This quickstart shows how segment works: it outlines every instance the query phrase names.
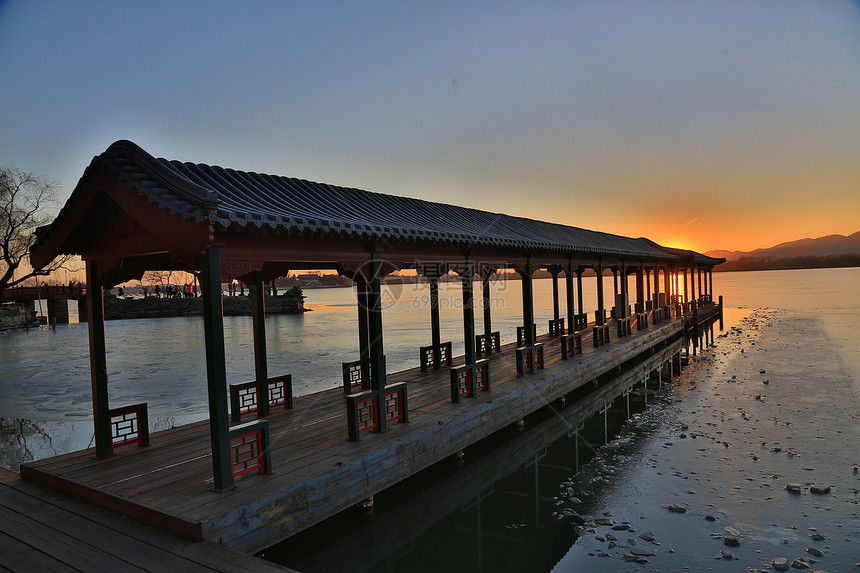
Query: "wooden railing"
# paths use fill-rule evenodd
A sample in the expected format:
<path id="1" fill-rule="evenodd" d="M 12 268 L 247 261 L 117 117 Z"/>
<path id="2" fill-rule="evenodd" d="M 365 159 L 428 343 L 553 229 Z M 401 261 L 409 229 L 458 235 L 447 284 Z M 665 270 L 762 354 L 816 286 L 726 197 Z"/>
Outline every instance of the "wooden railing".
<path id="1" fill-rule="evenodd" d="M 490 391 L 490 382 L 489 359 L 479 359 L 473 364 L 469 364 L 451 368 L 450 373 L 451 399 L 452 403 L 459 403 L 463 397 L 476 397 L 478 390 Z"/>
<path id="2" fill-rule="evenodd" d="M 521 347 L 525 346 L 525 326 L 517 326 L 517 346 Z M 533 331 L 533 335 L 532 340 L 536 340 L 537 336 L 536 330 L 536 326 L 534 323 L 532 326 Z"/>
<path id="3" fill-rule="evenodd" d="M 379 431 L 382 426 L 380 422 L 380 396 L 382 396 L 384 408 L 385 422 L 408 422 L 407 382 L 402 382 L 385 387 L 382 391 L 374 390 L 368 390 L 347 395 L 347 419 L 349 440 L 358 441 L 361 433 L 367 431 Z"/>
<path id="4" fill-rule="evenodd" d="M 588 325 L 588 317 L 587 313 L 578 314 L 574 315 L 575 324 L 573 329 L 576 331 L 583 331 L 587 329 Z"/>
<path id="5" fill-rule="evenodd" d="M 562 360 L 567 360 L 572 358 L 577 354 L 582 354 L 582 332 L 576 332 L 570 334 L 562 335 L 561 340 L 561 350 Z"/>
<path id="6" fill-rule="evenodd" d="M 544 368 L 543 343 L 537 343 L 532 346 L 522 347 L 516 348 L 517 377 L 522 377 L 533 374 L 537 371 Z"/>
<path id="7" fill-rule="evenodd" d="M 261 383 L 254 381 L 229 385 L 230 393 L 231 415 L 233 422 L 240 423 L 243 414 L 255 414 L 263 416 L 268 415 L 273 408 L 283 407 L 285 409 L 291 409 L 293 405 L 292 385 L 291 374 L 269 377 L 265 382 Z M 265 404 L 259 399 L 261 395 L 265 395 L 267 400 Z"/>
<path id="8" fill-rule="evenodd" d="M 452 342 L 443 342 L 438 347 L 430 346 L 420 347 L 420 366 L 422 373 L 431 369 L 438 370 L 451 366 L 452 352 Z"/>
<path id="9" fill-rule="evenodd" d="M 149 435 L 147 403 L 139 403 L 108 410 L 111 438 L 111 447 L 114 448 L 130 444 L 136 444 L 140 447 L 149 447 Z"/>
<path id="10" fill-rule="evenodd" d="M 642 330 L 648 328 L 648 314 L 643 312 L 637 314 L 635 318 L 636 318 L 636 324 L 637 330 Z"/>
<path id="11" fill-rule="evenodd" d="M 617 331 L 617 337 L 619 338 L 627 336 L 631 334 L 632 330 L 632 321 L 631 317 L 622 318 L 616 319 Z"/>
<path id="12" fill-rule="evenodd" d="M 236 426 L 230 428 L 229 433 L 230 450 L 232 471 L 234 477 L 253 472 L 264 474 L 272 474 L 268 420 L 261 419 Z"/>
<path id="13" fill-rule="evenodd" d="M 565 325 L 564 318 L 560 318 L 556 319 L 549 319 L 549 337 L 555 337 L 560 336 L 565 334 Z"/>
<path id="14" fill-rule="evenodd" d="M 343 380 L 343 386 L 344 392 L 348 394 L 369 389 L 371 385 L 370 381 L 372 377 L 372 366 L 370 362 L 366 360 L 359 360 L 351 362 L 346 362 L 342 363 Z M 385 361 L 385 357 L 383 357 L 383 365 Z"/>
<path id="15" fill-rule="evenodd" d="M 594 325 L 592 328 L 593 346 L 598 347 L 609 343 L 609 324 L 603 324 L 601 325 Z"/>
<path id="16" fill-rule="evenodd" d="M 500 331 L 490 332 L 489 336 L 488 334 L 475 335 L 475 351 L 478 358 L 500 352 Z"/>

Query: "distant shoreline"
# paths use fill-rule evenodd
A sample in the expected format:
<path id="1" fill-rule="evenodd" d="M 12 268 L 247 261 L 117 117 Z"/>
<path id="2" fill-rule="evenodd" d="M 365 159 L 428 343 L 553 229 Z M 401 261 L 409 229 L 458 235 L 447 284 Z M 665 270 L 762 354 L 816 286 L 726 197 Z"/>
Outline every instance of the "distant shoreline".
<path id="1" fill-rule="evenodd" d="M 728 261 L 714 267 L 714 272 L 748 271 L 767 270 L 787 270 L 833 268 L 849 268 L 860 267 L 860 254 L 851 254 L 849 255 L 817 256 L 810 256 L 783 258 L 755 258 L 745 257 L 740 259 Z"/>

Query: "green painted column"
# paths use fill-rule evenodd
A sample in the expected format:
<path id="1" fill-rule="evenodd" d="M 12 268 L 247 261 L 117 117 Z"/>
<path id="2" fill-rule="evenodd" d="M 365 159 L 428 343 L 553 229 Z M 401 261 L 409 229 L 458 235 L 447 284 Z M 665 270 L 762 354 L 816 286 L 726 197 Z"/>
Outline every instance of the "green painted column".
<path id="1" fill-rule="evenodd" d="M 559 320 L 560 316 L 559 289 L 558 280 L 558 276 L 562 268 L 556 265 L 552 265 L 549 269 L 552 277 L 553 295 L 553 317 L 556 322 Z"/>
<path id="2" fill-rule="evenodd" d="M 659 265 L 655 263 L 654 270 L 654 280 L 653 278 L 654 291 L 655 309 L 657 306 L 656 302 L 659 297 L 660 290 L 659 281 Z"/>
<path id="3" fill-rule="evenodd" d="M 533 292 L 533 281 L 532 277 L 533 271 L 533 265 L 531 257 L 528 257 L 524 269 L 520 272 L 522 279 L 523 312 L 524 330 L 524 342 L 526 347 L 534 346 L 534 331 L 533 327 L 534 321 Z"/>
<path id="4" fill-rule="evenodd" d="M 577 308 L 580 314 L 585 313 L 584 306 L 583 288 L 582 281 L 582 274 L 584 269 L 580 266 L 576 271 L 577 277 Z"/>
<path id="5" fill-rule="evenodd" d="M 359 349 L 360 359 L 368 364 L 370 360 L 370 348 L 368 324 L 369 301 L 368 296 L 368 284 L 366 278 L 359 273 L 356 273 L 353 278 L 356 288 L 358 319 Z"/>
<path id="6" fill-rule="evenodd" d="M 574 266 L 573 259 L 569 258 L 568 265 L 565 274 L 566 300 L 567 310 L 568 332 L 572 333 L 576 331 L 575 317 L 576 311 L 574 304 L 574 282 L 573 284 Z"/>
<path id="7" fill-rule="evenodd" d="M 475 354 L 475 330 L 474 307 L 473 278 L 474 280 L 474 263 L 468 256 L 465 262 L 461 278 L 464 322 L 464 352 L 466 364 L 474 364 L 476 359 Z"/>
<path id="8" fill-rule="evenodd" d="M 643 301 L 649 301 L 653 300 L 651 289 L 651 271 L 650 267 L 645 269 L 644 264 L 641 270 L 644 274 L 643 278 L 642 278 L 646 292 L 645 297 Z"/>
<path id="9" fill-rule="evenodd" d="M 106 343 L 104 319 L 103 294 L 103 285 L 98 277 L 96 263 L 92 261 L 86 261 L 87 301 L 87 314 L 89 341 L 95 443 L 97 458 L 106 458 L 113 455 L 111 439 L 108 393 L 108 379 L 106 363 Z"/>
<path id="10" fill-rule="evenodd" d="M 223 324 L 223 312 L 221 296 L 221 272 L 220 249 L 214 246 L 208 248 L 203 256 L 201 288 L 203 292 L 204 338 L 205 342 L 210 424 L 210 432 L 214 481 L 213 488 L 218 491 L 233 488 L 232 465 L 230 451 L 227 385 Z"/>
<path id="11" fill-rule="evenodd" d="M 373 374 L 371 378 L 371 389 L 376 390 L 384 388 L 386 380 L 385 366 L 384 361 L 383 328 L 381 300 L 381 264 L 378 253 L 373 252 L 371 262 L 371 275 L 368 281 L 368 330 L 371 367 Z"/>
<path id="12" fill-rule="evenodd" d="M 687 271 L 686 267 L 682 269 L 683 277 L 683 290 L 684 292 L 683 299 L 685 303 L 689 301 L 689 294 L 687 280 Z"/>
<path id="13" fill-rule="evenodd" d="M 620 310 L 620 317 L 616 315 L 616 318 L 625 318 L 628 316 L 629 288 L 629 276 L 628 276 L 626 263 L 623 260 L 620 269 L 621 290 L 620 294 L 622 295 L 622 306 Z"/>
<path id="14" fill-rule="evenodd" d="M 603 278 L 603 274 L 604 268 L 601 260 L 598 264 L 596 269 L 597 275 L 597 298 L 598 306 L 596 314 L 596 324 L 601 325 L 605 323 L 604 291 Z"/>
<path id="15" fill-rule="evenodd" d="M 265 324 L 265 286 L 260 272 L 254 272 L 250 289 L 251 293 L 254 351 L 256 382 L 260 384 L 258 400 L 260 411 L 260 415 L 264 416 L 269 414 L 268 390 L 265 384 L 268 378 L 267 363 L 267 346 Z"/>
<path id="16" fill-rule="evenodd" d="M 481 273 L 483 301 L 483 311 L 484 333 L 488 339 L 488 345 L 492 330 L 491 300 L 490 278 L 495 269 L 489 267 L 481 266 Z"/>
<path id="17" fill-rule="evenodd" d="M 428 276 L 430 291 L 431 332 L 431 341 L 437 357 L 441 343 L 441 337 L 440 316 L 439 303 L 438 276 Z"/>
<path id="18" fill-rule="evenodd" d="M 671 301 L 671 297 L 673 293 L 673 287 L 671 277 L 672 270 L 667 266 L 664 270 L 664 290 L 666 294 L 667 302 L 667 306 Z"/>

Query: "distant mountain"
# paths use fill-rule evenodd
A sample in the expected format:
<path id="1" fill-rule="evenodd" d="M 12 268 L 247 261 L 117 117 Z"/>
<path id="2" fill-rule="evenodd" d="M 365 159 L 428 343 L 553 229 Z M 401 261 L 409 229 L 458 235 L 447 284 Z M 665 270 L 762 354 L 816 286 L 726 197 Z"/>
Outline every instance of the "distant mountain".
<path id="1" fill-rule="evenodd" d="M 814 239 L 807 238 L 783 243 L 769 248 L 762 248 L 747 252 L 741 251 L 711 250 L 703 254 L 713 257 L 724 257 L 728 262 L 744 258 L 765 259 L 782 259 L 800 257 L 826 257 L 853 254 L 860 254 L 860 231 L 848 236 L 838 235 L 830 235 Z"/>

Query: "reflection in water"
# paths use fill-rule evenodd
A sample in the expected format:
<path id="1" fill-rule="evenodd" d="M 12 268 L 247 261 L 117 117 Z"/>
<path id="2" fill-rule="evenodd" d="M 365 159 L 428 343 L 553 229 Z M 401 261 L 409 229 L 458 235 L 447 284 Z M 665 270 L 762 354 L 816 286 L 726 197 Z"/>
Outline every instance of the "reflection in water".
<path id="1" fill-rule="evenodd" d="M 645 408 L 647 392 L 643 383 L 654 373 L 651 388 L 659 384 L 656 371 L 683 347 L 680 340 L 615 378 L 608 377 L 595 388 L 583 387 L 566 398 L 566 407 L 557 402 L 528 417 L 523 432 L 511 427 L 467 449 L 463 461 L 443 462 L 375 496 L 373 512 L 357 510 L 345 512 L 262 552 L 263 557 L 307 573 L 339 571 L 549 571 L 578 538 L 573 526 L 581 522 L 570 488 L 575 475 L 630 417 Z"/>

